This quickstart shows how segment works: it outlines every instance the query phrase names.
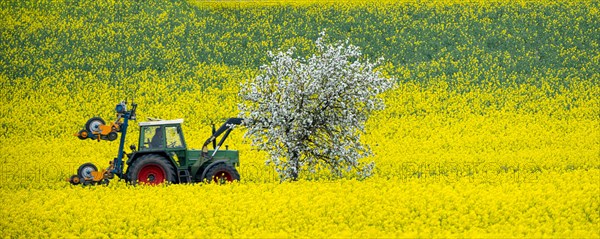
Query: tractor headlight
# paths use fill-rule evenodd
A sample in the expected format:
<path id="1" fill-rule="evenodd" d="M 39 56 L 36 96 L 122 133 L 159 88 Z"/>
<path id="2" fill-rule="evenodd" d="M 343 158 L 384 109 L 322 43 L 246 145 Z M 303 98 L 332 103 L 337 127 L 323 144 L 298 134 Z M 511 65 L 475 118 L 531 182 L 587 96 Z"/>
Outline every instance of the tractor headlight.
<path id="1" fill-rule="evenodd" d="M 125 113 L 126 111 L 126 105 L 124 103 L 121 103 L 117 104 L 115 109 L 117 113 Z"/>

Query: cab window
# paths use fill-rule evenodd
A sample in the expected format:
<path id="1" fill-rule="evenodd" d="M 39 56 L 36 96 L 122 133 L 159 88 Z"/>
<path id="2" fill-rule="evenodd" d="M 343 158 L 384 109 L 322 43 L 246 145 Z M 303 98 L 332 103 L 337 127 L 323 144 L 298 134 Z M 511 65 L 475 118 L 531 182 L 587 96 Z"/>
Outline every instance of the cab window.
<path id="1" fill-rule="evenodd" d="M 167 147 L 170 148 L 179 148 L 183 147 L 183 142 L 179 128 L 180 127 L 174 126 L 165 127 L 167 139 Z"/>
<path id="2" fill-rule="evenodd" d="M 161 128 L 160 126 L 149 126 L 144 129 L 144 141 L 145 148 L 162 148 L 164 143 L 164 140 Z"/>

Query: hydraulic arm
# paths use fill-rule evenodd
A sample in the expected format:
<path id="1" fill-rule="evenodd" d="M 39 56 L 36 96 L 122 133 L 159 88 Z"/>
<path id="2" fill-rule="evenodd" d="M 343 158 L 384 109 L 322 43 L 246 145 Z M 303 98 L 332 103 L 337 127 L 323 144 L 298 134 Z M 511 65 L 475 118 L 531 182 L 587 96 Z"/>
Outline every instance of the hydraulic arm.
<path id="1" fill-rule="evenodd" d="M 213 129 L 213 135 L 207 139 L 203 145 L 202 150 L 205 155 L 208 153 L 208 147 L 207 147 L 212 141 L 215 148 L 213 154 L 211 157 L 215 154 L 222 145 L 228 136 L 235 126 L 240 125 L 244 122 L 242 118 L 229 118 L 219 129 L 215 131 Z M 217 145 L 215 147 L 215 142 L 216 138 L 222 134 L 225 133 Z"/>

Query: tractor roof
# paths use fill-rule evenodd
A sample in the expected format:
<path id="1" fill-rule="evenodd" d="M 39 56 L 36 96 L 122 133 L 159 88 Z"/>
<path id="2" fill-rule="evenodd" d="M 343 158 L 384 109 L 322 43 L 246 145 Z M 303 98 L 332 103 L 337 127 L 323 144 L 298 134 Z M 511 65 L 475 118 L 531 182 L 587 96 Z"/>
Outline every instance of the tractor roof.
<path id="1" fill-rule="evenodd" d="M 183 119 L 175 119 L 173 120 L 161 120 L 155 121 L 141 122 L 140 121 L 139 126 L 148 126 L 165 125 L 179 124 L 183 123 Z"/>

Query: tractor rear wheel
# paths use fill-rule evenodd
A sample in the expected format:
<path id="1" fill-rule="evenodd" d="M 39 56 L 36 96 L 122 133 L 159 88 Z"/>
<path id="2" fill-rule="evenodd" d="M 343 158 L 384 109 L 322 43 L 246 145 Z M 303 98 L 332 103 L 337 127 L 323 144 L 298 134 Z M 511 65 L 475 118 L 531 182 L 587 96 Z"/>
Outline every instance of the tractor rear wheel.
<path id="1" fill-rule="evenodd" d="M 85 129 L 89 132 L 93 132 L 92 133 L 96 132 L 96 133 L 101 131 L 100 129 L 100 125 L 104 125 L 106 124 L 104 120 L 102 118 L 98 117 L 93 117 L 88 120 L 85 125 Z"/>
<path id="2" fill-rule="evenodd" d="M 228 182 L 238 181 L 240 180 L 240 176 L 234 166 L 228 165 L 224 163 L 218 163 L 210 168 L 207 173 L 205 177 L 205 179 L 208 183 L 213 182 L 219 184 L 224 184 Z"/>
<path id="3" fill-rule="evenodd" d="M 163 156 L 154 154 L 145 155 L 133 162 L 128 170 L 128 178 L 133 185 L 140 184 L 152 185 L 156 185 L 160 184 L 164 182 L 170 183 L 174 183 L 176 179 L 175 170 L 172 164 Z"/>

